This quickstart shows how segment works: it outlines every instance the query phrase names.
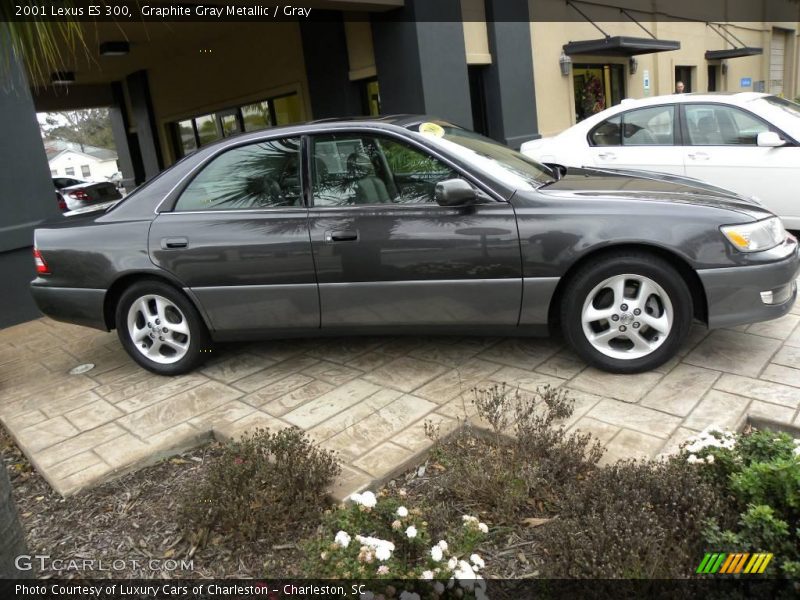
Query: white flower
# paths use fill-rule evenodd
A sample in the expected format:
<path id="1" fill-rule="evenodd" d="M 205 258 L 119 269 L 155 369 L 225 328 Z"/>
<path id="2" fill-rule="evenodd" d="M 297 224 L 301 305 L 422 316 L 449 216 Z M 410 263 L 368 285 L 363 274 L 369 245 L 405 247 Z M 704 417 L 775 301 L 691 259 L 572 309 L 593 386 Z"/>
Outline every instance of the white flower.
<path id="1" fill-rule="evenodd" d="M 357 535 L 356 534 L 355 538 L 359 543 L 370 548 L 376 549 L 380 547 L 384 547 L 392 552 L 396 549 L 392 542 L 373 537 Z"/>
<path id="2" fill-rule="evenodd" d="M 379 575 L 385 575 L 389 573 L 389 567 L 386 565 L 380 565 L 376 572 Z"/>
<path id="3" fill-rule="evenodd" d="M 370 491 L 365 491 L 361 496 L 361 500 L 360 504 L 368 508 L 373 508 L 377 503 L 377 499 L 374 493 Z"/>
<path id="4" fill-rule="evenodd" d="M 800 457 L 800 445 L 794 448 L 793 452 L 796 456 Z"/>
<path id="5" fill-rule="evenodd" d="M 440 540 L 437 544 L 442 551 L 445 552 L 448 550 L 448 543 L 444 540 Z"/>
<path id="6" fill-rule="evenodd" d="M 454 576 L 460 583 L 461 587 L 471 592 L 474 589 L 476 574 L 472 566 L 467 561 L 462 560 L 458 562 L 458 568 L 454 571 Z"/>
<path id="7" fill-rule="evenodd" d="M 408 591 L 404 591 L 399 595 L 399 600 L 420 600 L 420 598 L 419 594 L 410 592 Z"/>
<path id="8" fill-rule="evenodd" d="M 382 561 L 386 561 L 390 559 L 392 554 L 391 550 L 385 545 L 380 545 L 375 548 L 375 556 L 378 560 Z"/>
<path id="9" fill-rule="evenodd" d="M 714 455 L 708 455 L 705 460 L 705 462 L 709 464 L 713 464 L 715 460 L 715 459 Z"/>
<path id="10" fill-rule="evenodd" d="M 402 518 L 404 518 L 408 516 L 409 512 L 407 508 L 403 506 L 399 506 L 397 510 L 397 515 Z"/>
<path id="11" fill-rule="evenodd" d="M 694 464 L 698 462 L 700 462 L 699 461 L 698 457 L 694 454 L 690 454 L 687 459 L 688 464 Z"/>
<path id="12" fill-rule="evenodd" d="M 458 560 L 454 557 L 451 557 L 448 562 L 448 568 L 452 570 L 454 570 L 458 564 Z"/>
<path id="13" fill-rule="evenodd" d="M 445 588 L 444 584 L 440 581 L 438 581 L 433 584 L 433 588 L 436 593 L 440 595 L 444 594 Z"/>
<path id="14" fill-rule="evenodd" d="M 417 529 L 412 525 L 407 528 L 405 533 L 409 539 L 414 539 L 417 535 Z"/>
<path id="15" fill-rule="evenodd" d="M 351 540 L 351 536 L 347 532 L 340 530 L 336 535 L 334 541 L 336 544 L 343 548 L 347 548 Z"/>
<path id="16" fill-rule="evenodd" d="M 485 567 L 485 563 L 483 559 L 478 554 L 474 553 L 470 556 L 470 561 L 472 564 L 474 569 L 480 568 L 481 569 Z"/>
<path id="17" fill-rule="evenodd" d="M 471 522 L 477 522 L 478 520 L 476 517 L 468 515 L 464 515 L 463 514 L 462 519 L 465 524 L 467 524 Z"/>
<path id="18" fill-rule="evenodd" d="M 353 493 L 349 498 L 353 503 L 357 504 L 361 504 L 361 497 L 362 497 L 360 493 Z"/>
<path id="19" fill-rule="evenodd" d="M 481 522 L 478 525 L 478 529 L 483 533 L 488 533 L 488 527 L 485 523 Z"/>
<path id="20" fill-rule="evenodd" d="M 442 548 L 438 545 L 436 545 L 431 548 L 430 553 L 432 559 L 437 562 L 441 561 L 443 557 L 443 553 Z"/>
<path id="21" fill-rule="evenodd" d="M 427 571 L 423 571 L 421 575 L 421 579 L 426 580 L 432 580 L 434 577 L 434 572 L 430 570 L 425 570 Z"/>

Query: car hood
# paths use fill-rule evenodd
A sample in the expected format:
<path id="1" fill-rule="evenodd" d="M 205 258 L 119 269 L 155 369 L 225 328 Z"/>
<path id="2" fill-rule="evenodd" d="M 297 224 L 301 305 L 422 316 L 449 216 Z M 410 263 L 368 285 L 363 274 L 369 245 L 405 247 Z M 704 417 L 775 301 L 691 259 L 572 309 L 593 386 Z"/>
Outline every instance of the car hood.
<path id="1" fill-rule="evenodd" d="M 738 211 L 758 219 L 769 217 L 773 214 L 762 207 L 756 199 L 743 197 L 733 192 L 690 178 L 654 172 L 607 169 L 569 168 L 559 180 L 541 187 L 538 192 L 550 195 L 567 195 L 584 197 L 635 199 L 693 204 Z"/>

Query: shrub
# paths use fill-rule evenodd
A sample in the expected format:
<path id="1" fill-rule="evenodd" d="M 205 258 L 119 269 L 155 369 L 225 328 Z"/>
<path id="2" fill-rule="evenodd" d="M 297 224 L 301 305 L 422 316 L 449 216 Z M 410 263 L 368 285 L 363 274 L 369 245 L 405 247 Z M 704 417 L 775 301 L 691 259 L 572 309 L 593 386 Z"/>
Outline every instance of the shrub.
<path id="1" fill-rule="evenodd" d="M 431 538 L 426 517 L 420 508 L 407 508 L 400 499 L 383 492 L 378 496 L 368 491 L 351 496 L 350 501 L 337 507 L 326 515 L 317 538 L 307 544 L 305 569 L 309 576 L 317 578 L 340 578 L 384 580 L 383 584 L 373 580 L 369 594 L 381 593 L 388 597 L 394 597 L 398 580 L 423 580 L 425 584 L 401 583 L 407 589 L 399 598 L 417 597 L 408 588 L 440 594 L 457 584 L 460 589 L 459 597 L 485 598 L 485 582 L 479 572 L 485 567 L 484 561 L 475 551 L 476 546 L 488 531 L 488 527 L 474 516 L 465 515 L 452 527 L 446 539 Z"/>
<path id="2" fill-rule="evenodd" d="M 529 395 L 502 384 L 474 390 L 474 401 L 478 415 L 490 425 L 491 435 L 482 437 L 472 428 L 464 427 L 443 443 L 434 432 L 429 434 L 436 442 L 432 457 L 446 468 L 437 479 L 442 501 L 476 507 L 488 514 L 494 523 L 514 522 L 523 516 L 531 516 L 532 506 L 540 513 L 557 501 L 558 490 L 564 483 L 584 476 L 592 470 L 602 455 L 602 447 L 588 435 L 567 432 L 558 422 L 572 415 L 573 403 L 566 392 L 546 386 Z"/>
<path id="3" fill-rule="evenodd" d="M 265 537 L 279 535 L 310 519 L 319 519 L 328 504 L 326 489 L 341 470 L 333 453 L 313 445 L 304 432 L 296 428 L 287 428 L 274 433 L 261 429 L 227 444 L 218 460 L 209 469 L 206 477 L 190 490 L 183 499 L 180 517 L 186 528 L 214 530 L 239 540 L 254 540 Z"/>
<path id="4" fill-rule="evenodd" d="M 775 556 L 768 569 L 792 577 L 800 576 L 800 442 L 785 433 L 777 433 L 767 430 L 754 430 L 740 435 L 710 427 L 685 445 L 681 456 L 688 463 L 692 463 L 707 480 L 715 483 L 724 494 L 729 494 L 737 516 L 732 520 L 719 516 L 709 519 L 705 532 L 705 538 L 710 550 L 725 552 L 772 552 Z"/>
<path id="5" fill-rule="evenodd" d="M 703 549 L 703 530 L 706 520 L 722 509 L 723 501 L 716 488 L 682 460 L 673 459 L 662 462 L 621 462 L 598 469 L 585 479 L 574 483 L 564 494 L 560 516 L 536 531 L 545 553 L 543 572 L 549 577 L 624 578 L 673 578 L 686 577 L 693 573 Z"/>

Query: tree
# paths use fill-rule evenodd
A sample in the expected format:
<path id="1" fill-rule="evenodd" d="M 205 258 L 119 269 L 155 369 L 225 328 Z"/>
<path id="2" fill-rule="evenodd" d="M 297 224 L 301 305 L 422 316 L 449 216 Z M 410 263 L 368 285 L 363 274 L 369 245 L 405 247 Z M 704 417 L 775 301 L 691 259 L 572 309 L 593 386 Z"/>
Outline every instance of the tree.
<path id="1" fill-rule="evenodd" d="M 114 148 L 114 141 L 108 108 L 92 108 L 82 110 L 48 113 L 42 126 L 42 130 L 46 138 L 56 138 L 79 144 L 82 148 L 86 145 L 104 148 Z"/>
<path id="2" fill-rule="evenodd" d="M 62 51 L 73 52 L 79 47 L 85 48 L 83 29 L 79 23 L 69 20 L 46 22 L 35 18 L 28 21 L 14 21 L 15 6 L 10 2 L 0 2 L 0 86 L 7 92 L 11 92 L 18 86 L 29 85 L 25 77 L 14 76 L 17 71 L 16 64 L 22 64 L 27 71 L 29 80 L 35 84 L 41 84 L 49 81 L 49 72 L 65 68 Z M 5 466 L 0 462 L 0 578 L 20 577 L 15 561 L 16 557 L 26 553 L 25 532 L 19 520 L 11 492 L 12 488 Z M 72 0 L 67 0 L 61 5 L 74 6 Z"/>

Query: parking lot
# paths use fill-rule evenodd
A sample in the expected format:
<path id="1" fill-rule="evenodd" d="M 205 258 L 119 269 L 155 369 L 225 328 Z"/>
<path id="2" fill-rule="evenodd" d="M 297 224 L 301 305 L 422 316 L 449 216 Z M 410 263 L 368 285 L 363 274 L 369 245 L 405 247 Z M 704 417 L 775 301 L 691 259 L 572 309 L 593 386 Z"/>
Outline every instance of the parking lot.
<path id="1" fill-rule="evenodd" d="M 39 471 L 57 491 L 66 495 L 213 438 L 225 440 L 257 427 L 281 428 L 292 425 L 306 429 L 321 445 L 339 452 L 344 468 L 333 494 L 340 497 L 395 473 L 417 459 L 431 444 L 423 432 L 426 420 L 440 423 L 443 431 L 453 428 L 465 412 L 472 417 L 471 388 L 502 382 L 529 392 L 545 384 L 567 388 L 575 400 L 575 413 L 566 425 L 593 433 L 607 446 L 606 460 L 655 456 L 675 449 L 686 437 L 712 424 L 736 429 L 752 416 L 800 426 L 800 307 L 796 303 L 792 313 L 776 321 L 710 332 L 695 325 L 679 358 L 654 371 L 637 375 L 613 375 L 587 367 L 555 340 L 515 338 L 339 338 L 294 340 L 221 347 L 201 371 L 173 378 L 158 377 L 134 365 L 121 348 L 115 335 L 41 319 L 0 331 L 0 419 Z M 87 362 L 96 365 L 86 373 L 70 374 L 70 370 Z"/>

